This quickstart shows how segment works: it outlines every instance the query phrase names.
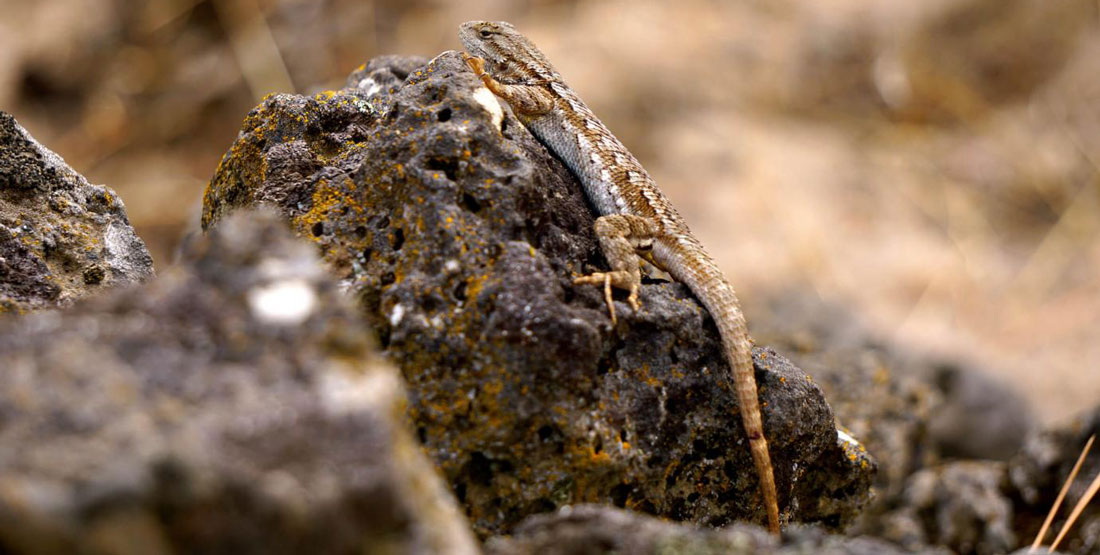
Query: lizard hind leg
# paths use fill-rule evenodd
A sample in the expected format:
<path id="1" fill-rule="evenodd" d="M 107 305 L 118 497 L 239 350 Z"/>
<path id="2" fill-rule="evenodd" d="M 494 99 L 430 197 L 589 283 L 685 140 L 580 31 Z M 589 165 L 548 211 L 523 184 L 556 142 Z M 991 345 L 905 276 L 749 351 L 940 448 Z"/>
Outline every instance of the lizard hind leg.
<path id="1" fill-rule="evenodd" d="M 657 234 L 657 225 L 653 220 L 635 215 L 623 214 L 598 217 L 594 227 L 601 249 L 611 269 L 609 272 L 597 272 L 574 279 L 574 284 L 602 284 L 604 288 L 605 300 L 613 324 L 618 323 L 611 294 L 611 287 L 629 290 L 628 301 L 634 311 L 638 311 L 640 307 L 638 296 L 641 280 L 639 252 L 647 252 L 652 246 L 653 241 Z"/>

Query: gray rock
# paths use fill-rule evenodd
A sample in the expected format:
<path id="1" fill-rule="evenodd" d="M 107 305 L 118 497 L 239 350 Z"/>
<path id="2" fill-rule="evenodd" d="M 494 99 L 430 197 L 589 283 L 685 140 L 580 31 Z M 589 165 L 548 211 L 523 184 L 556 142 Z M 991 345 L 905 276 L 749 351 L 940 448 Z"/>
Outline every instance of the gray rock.
<path id="1" fill-rule="evenodd" d="M 152 258 L 129 223 L 122 200 L 109 188 L 92 184 L 73 170 L 57 155 L 40 144 L 8 114 L 0 112 L 0 312 L 17 312 L 68 305 L 74 300 L 113 286 L 137 283 L 153 276 Z"/>
<path id="2" fill-rule="evenodd" d="M 1088 419 L 1065 430 L 1037 433 L 1032 411 L 1017 392 L 971 365 L 940 361 L 907 353 L 896 345 L 882 343 L 847 310 L 791 293 L 763 308 L 750 306 L 750 313 L 759 312 L 765 316 L 753 319 L 758 337 L 786 347 L 792 358 L 805 367 L 822 387 L 841 424 L 852 430 L 881 464 L 875 484 L 878 495 L 847 532 L 881 537 L 910 549 L 921 550 L 937 544 L 962 552 L 1001 553 L 1031 541 L 1087 436 Z"/>
<path id="3" fill-rule="evenodd" d="M 422 67 L 417 59 L 379 58 L 351 76 L 348 88 L 311 97 L 276 95 L 252 111 L 206 192 L 202 225 L 209 229 L 234 208 L 259 204 L 274 205 L 301 234 L 317 243 L 327 263 L 355 296 L 390 359 L 399 365 L 410 387 L 410 411 L 422 442 L 444 473 L 481 536 L 506 532 L 527 516 L 576 503 L 605 503 L 693 523 L 719 525 L 738 520 L 764 521 L 758 486 L 738 415 L 739 409 L 714 323 L 683 285 L 651 277 L 644 282 L 637 315 L 618 297 L 619 325 L 612 328 L 598 288 L 572 285 L 573 276 L 606 267 L 592 234 L 593 217 L 578 183 L 475 79 L 455 52 L 447 52 Z M 791 520 L 821 522 L 838 529 L 852 520 L 868 497 L 874 463 L 852 443 L 839 441 L 831 412 L 818 387 L 774 350 L 759 348 L 754 352 L 768 438 L 783 506 Z"/>
<path id="4" fill-rule="evenodd" d="M 1017 500 L 1017 526 L 1024 542 L 1033 540 L 1090 436 L 1097 435 L 1100 442 L 1100 405 L 1064 425 L 1030 436 L 1023 449 L 1009 462 L 1008 473 L 1013 498 Z M 1100 498 L 1094 498 L 1082 513 L 1077 522 L 1069 531 L 1060 546 L 1065 552 L 1100 554 Z M 1091 480 L 1100 473 L 1100 444 L 1094 442 L 1045 539 L 1044 544 L 1048 546 L 1063 525 L 1073 506 L 1084 493 Z"/>
<path id="5" fill-rule="evenodd" d="M 930 437 L 943 457 L 958 459 L 981 459 L 1005 461 L 1016 455 L 1024 445 L 1024 441 L 1035 430 L 1037 423 L 1030 406 L 1019 393 L 1007 384 L 972 366 L 949 363 L 931 364 L 931 375 L 925 378 L 935 386 L 942 400 L 930 416 L 928 430 Z"/>
<path id="6" fill-rule="evenodd" d="M 919 471 L 910 476 L 903 498 L 901 509 L 887 513 L 885 532 L 882 536 L 914 549 L 929 545 L 945 546 L 956 552 L 986 554 L 1006 553 L 1017 546 L 1017 538 L 1013 532 L 1014 516 L 1012 501 L 1004 494 L 1005 463 L 967 461 L 952 463 Z"/>
<path id="7" fill-rule="evenodd" d="M 911 473 L 940 461 L 939 450 L 928 432 L 928 423 L 943 398 L 934 386 L 910 370 L 913 365 L 892 346 L 877 340 L 846 307 L 824 303 L 794 291 L 763 303 L 760 299 L 748 299 L 746 308 L 752 319 L 752 329 L 758 340 L 774 344 L 806 371 L 823 390 L 841 425 L 862 442 L 880 465 L 875 481 L 876 496 L 861 521 L 897 504 Z M 861 524 L 861 531 L 875 534 L 875 529 Z"/>
<path id="8" fill-rule="evenodd" d="M 734 524 L 721 530 L 674 523 L 627 511 L 603 506 L 582 505 L 564 508 L 553 514 L 534 516 L 523 522 L 510 537 L 493 538 L 486 545 L 487 553 L 503 555 L 594 555 L 627 553 L 639 555 L 680 553 L 698 555 L 777 554 L 889 554 L 910 553 L 883 541 L 870 538 L 849 538 L 825 533 L 820 527 L 797 525 L 786 528 L 780 541 L 756 526 Z"/>
<path id="9" fill-rule="evenodd" d="M 63 312 L 45 311 L 0 323 L 0 552 L 25 553 L 469 553 L 478 551 L 472 535 L 448 492 L 405 425 L 403 388 L 397 371 L 374 354 L 369 331 L 349 308 L 340 290 L 323 272 L 310 245 L 293 240 L 276 216 L 241 215 L 225 221 L 216 231 L 188 246 L 183 261 L 146 286 L 85 301 Z"/>

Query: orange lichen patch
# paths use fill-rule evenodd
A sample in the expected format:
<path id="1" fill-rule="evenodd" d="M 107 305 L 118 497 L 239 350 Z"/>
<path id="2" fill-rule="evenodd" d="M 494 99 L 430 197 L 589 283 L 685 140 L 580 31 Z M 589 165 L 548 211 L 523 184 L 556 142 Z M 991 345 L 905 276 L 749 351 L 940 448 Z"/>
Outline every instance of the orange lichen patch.
<path id="1" fill-rule="evenodd" d="M 482 385 L 482 392 L 487 393 L 485 394 L 496 396 L 500 394 L 503 390 L 503 384 L 499 381 L 491 381 Z"/>
<path id="2" fill-rule="evenodd" d="M 294 219 L 302 235 L 312 237 L 308 231 L 313 225 L 333 219 L 333 214 L 344 207 L 351 207 L 356 209 L 361 213 L 363 208 L 358 205 L 355 198 L 349 195 L 349 191 L 343 184 L 335 185 L 327 181 L 320 181 L 315 188 L 312 197 L 312 206 L 310 210 Z"/>
<path id="3" fill-rule="evenodd" d="M 864 445 L 853 438 L 845 431 L 841 429 L 840 438 L 840 445 L 844 452 L 846 458 L 851 462 L 859 465 L 860 469 L 867 469 L 870 465 L 870 457 Z"/>
<path id="4" fill-rule="evenodd" d="M 611 462 L 610 455 L 605 451 L 597 452 L 593 446 L 585 446 L 585 453 L 587 454 L 588 462 L 592 464 L 606 464 Z"/>

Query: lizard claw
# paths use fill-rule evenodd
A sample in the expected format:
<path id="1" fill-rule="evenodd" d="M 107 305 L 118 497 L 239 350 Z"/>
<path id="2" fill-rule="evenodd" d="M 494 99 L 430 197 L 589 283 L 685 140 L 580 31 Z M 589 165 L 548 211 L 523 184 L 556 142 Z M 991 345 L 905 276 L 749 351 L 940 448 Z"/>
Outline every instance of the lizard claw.
<path id="1" fill-rule="evenodd" d="M 605 299 L 613 326 L 617 324 L 616 312 L 614 306 L 612 296 L 611 278 L 609 274 L 604 274 L 604 289 Z"/>
<path id="2" fill-rule="evenodd" d="M 485 62 L 482 58 L 473 56 L 466 52 L 462 52 L 462 56 L 464 61 L 471 70 L 479 77 L 485 73 Z"/>
<path id="3" fill-rule="evenodd" d="M 631 287 L 630 293 L 627 299 L 633 310 L 637 313 L 640 309 L 640 304 L 638 300 L 638 287 L 639 286 L 635 285 Z"/>
<path id="4" fill-rule="evenodd" d="M 613 325 L 618 323 L 618 319 L 615 314 L 615 303 L 612 299 L 612 275 L 603 271 L 597 271 L 595 273 L 580 277 L 573 280 L 573 285 L 596 285 L 603 284 L 604 288 L 604 300 L 607 304 L 607 313 L 612 319 Z"/>
<path id="5" fill-rule="evenodd" d="M 573 284 L 603 284 L 605 302 L 608 308 L 610 318 L 613 324 L 617 324 L 617 316 L 613 301 L 612 292 L 613 286 L 623 287 L 623 284 L 617 284 L 622 277 L 615 272 L 596 272 L 591 274 L 575 278 Z M 638 297 L 639 289 L 639 284 L 632 284 L 629 286 L 630 292 L 627 301 L 635 312 L 639 311 L 641 307 Z"/>

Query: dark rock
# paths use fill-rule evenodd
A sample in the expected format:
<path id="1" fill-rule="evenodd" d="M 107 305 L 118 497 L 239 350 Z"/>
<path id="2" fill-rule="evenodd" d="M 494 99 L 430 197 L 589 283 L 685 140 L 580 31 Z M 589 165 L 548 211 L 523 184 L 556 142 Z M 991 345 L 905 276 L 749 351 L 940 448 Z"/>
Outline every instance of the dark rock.
<path id="1" fill-rule="evenodd" d="M 470 553 L 478 551 L 467 525 L 405 424 L 402 386 L 397 371 L 374 354 L 369 331 L 348 307 L 341 291 L 323 272 L 310 245 L 294 240 L 276 216 L 240 216 L 224 221 L 215 232 L 190 244 L 183 262 L 146 286 L 86 301 L 63 312 L 47 311 L 0 323 L 0 552 L 9 553 Z"/>
<path id="2" fill-rule="evenodd" d="M 885 531 L 882 535 L 913 550 L 929 545 L 945 546 L 956 552 L 986 554 L 1006 553 L 1017 545 L 1017 539 L 1013 532 L 1013 504 L 1005 494 L 1005 463 L 967 461 L 948 464 L 915 472 L 907 482 L 900 509 L 888 513 L 883 517 Z"/>
<path id="3" fill-rule="evenodd" d="M 755 526 L 736 524 L 720 530 L 673 523 L 636 513 L 603 506 L 582 505 L 564 508 L 554 514 L 534 516 L 523 522 L 510 538 L 492 538 L 486 545 L 487 553 L 503 555 L 594 555 L 626 553 L 639 555 L 673 553 L 700 555 L 771 554 L 880 554 L 909 553 L 882 541 L 869 538 L 850 538 L 828 534 L 818 527 L 794 525 L 785 530 L 781 541 Z"/>
<path id="4" fill-rule="evenodd" d="M 0 112 L 0 313 L 62 306 L 107 287 L 141 282 L 153 275 L 152 259 L 129 223 L 122 200 L 109 188 L 92 184 L 73 170 L 57 155 L 40 144 L 8 114 Z"/>
<path id="5" fill-rule="evenodd" d="M 875 484 L 878 495 L 848 531 L 882 538 L 919 551 L 938 544 L 962 552 L 1001 553 L 1032 539 L 1087 436 L 1077 428 L 1067 436 L 1049 433 L 1037 436 L 1032 412 L 1019 394 L 976 367 L 909 354 L 898 347 L 878 340 L 845 308 L 790 294 L 768 304 L 766 309 L 750 306 L 749 313 L 760 312 L 762 316 L 753 320 L 756 337 L 785 346 L 793 359 L 809 371 L 825 392 L 841 424 L 854 432 L 881 465 Z M 1029 484 L 1026 495 L 1022 486 L 1009 482 L 1009 459 L 1020 484 Z M 1039 447 L 1059 444 L 1057 450 Z M 1062 439 L 1037 441 L 1034 437 Z"/>
<path id="6" fill-rule="evenodd" d="M 1063 426 L 1030 436 L 1021 452 L 1009 462 L 1008 474 L 1014 498 L 1017 502 L 1015 525 L 1024 540 L 1030 542 L 1034 538 L 1089 438 L 1095 434 L 1100 442 L 1100 405 Z M 1059 548 L 1072 553 L 1100 553 L 1100 498 L 1094 498 L 1067 534 Z M 1048 546 L 1062 526 L 1072 507 L 1083 494 L 1092 479 L 1100 473 L 1100 444 L 1094 443 L 1052 524 L 1044 543 Z"/>
<path id="7" fill-rule="evenodd" d="M 739 410 L 714 323 L 684 286 L 654 278 L 644 281 L 639 314 L 618 301 L 619 325 L 612 328 L 598 288 L 572 285 L 573 276 L 605 266 L 592 234 L 593 217 L 578 183 L 480 84 L 453 51 L 421 67 L 418 60 L 378 58 L 349 78 L 353 87 L 308 98 L 289 95 L 272 96 L 249 114 L 238 140 L 224 158 L 205 195 L 203 225 L 209 229 L 234 208 L 259 204 L 275 205 L 299 233 L 318 244 L 327 262 L 354 294 L 389 357 L 399 365 L 410 387 L 411 413 L 423 443 L 444 472 L 480 535 L 507 532 L 525 516 L 576 503 L 603 502 L 689 522 L 722 525 L 738 519 L 764 521 L 757 481 L 738 414 Z M 755 349 L 765 424 L 783 506 L 793 521 L 815 521 L 839 528 L 851 520 L 867 497 L 873 462 L 837 436 L 830 410 L 816 385 L 771 349 Z"/>
<path id="8" fill-rule="evenodd" d="M 888 496 L 899 493 L 907 477 L 915 470 L 953 459 L 977 459 L 1006 461 L 1017 453 L 1037 424 L 1032 410 L 1020 393 L 976 365 L 914 354 L 876 337 L 848 308 L 819 302 L 795 291 L 762 303 L 748 302 L 757 338 L 777 344 L 822 387 L 840 423 L 862 441 L 881 464 L 876 487 Z"/>
<path id="9" fill-rule="evenodd" d="M 925 378 L 935 386 L 942 399 L 930 416 L 928 430 L 930 438 L 943 457 L 957 459 L 982 459 L 1006 461 L 1018 453 L 1027 437 L 1035 430 L 1036 422 L 1030 406 L 1021 395 L 1007 384 L 974 367 L 950 363 L 930 364 L 931 374 Z"/>

